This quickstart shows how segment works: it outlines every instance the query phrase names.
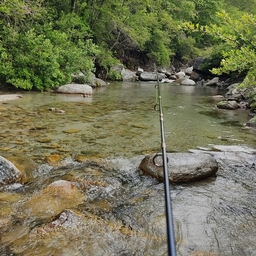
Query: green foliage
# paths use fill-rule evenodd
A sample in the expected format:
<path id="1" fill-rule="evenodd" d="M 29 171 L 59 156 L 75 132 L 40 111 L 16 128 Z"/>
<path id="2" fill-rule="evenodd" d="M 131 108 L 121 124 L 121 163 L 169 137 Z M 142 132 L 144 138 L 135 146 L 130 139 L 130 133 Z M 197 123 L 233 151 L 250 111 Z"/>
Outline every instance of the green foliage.
<path id="1" fill-rule="evenodd" d="M 54 88 L 71 81 L 71 74 L 80 70 L 84 72 L 90 72 L 93 68 L 93 56 L 95 47 L 89 39 L 85 43 L 78 41 L 76 45 L 68 40 L 68 36 L 66 34 L 59 31 L 50 30 L 44 34 L 38 34 L 32 29 L 24 33 L 17 33 L 10 28 L 5 28 L 5 40 L 1 51 L 0 70 L 0 77 L 7 82 L 13 84 L 16 88 L 30 89 L 35 88 L 41 90 L 46 90 L 50 88 Z"/>
<path id="2" fill-rule="evenodd" d="M 223 12 L 218 14 L 220 18 L 223 22 L 223 26 L 218 26 L 214 25 L 206 28 L 207 33 L 217 36 L 229 46 L 228 50 L 222 50 L 223 59 L 221 60 L 220 67 L 212 69 L 212 73 L 220 75 L 220 74 L 225 73 L 237 72 L 240 74 L 246 73 L 246 76 L 241 86 L 255 86 L 256 78 L 256 66 L 255 62 L 256 56 L 256 32 L 255 28 L 256 22 L 256 16 L 247 14 L 242 15 L 240 20 L 235 20 L 230 17 L 227 13 Z"/>
<path id="3" fill-rule="evenodd" d="M 222 43 L 217 45 L 216 45 L 212 48 L 211 48 L 209 56 L 205 56 L 207 57 L 204 63 L 203 67 L 205 70 L 209 70 L 220 67 L 220 64 L 224 57 L 223 54 L 223 52 L 228 52 L 231 50 L 232 50 L 230 46 L 224 43 Z"/>
<path id="4" fill-rule="evenodd" d="M 20 33 L 16 33 L 9 29 L 6 39 L 8 42 L 8 53 L 7 50 L 1 53 L 0 72 L 1 77 L 5 78 L 6 82 L 13 84 L 17 88 L 29 89 L 36 88 L 40 90 L 47 89 L 54 86 L 57 83 L 65 80 L 65 75 L 59 70 L 60 66 L 57 59 L 55 51 L 57 50 L 53 45 L 50 40 L 41 35 L 37 36 L 33 30 L 28 31 L 23 35 Z"/>
<path id="5" fill-rule="evenodd" d="M 219 1 L 213 0 L 196 0 L 194 1 L 195 5 L 195 9 L 196 15 L 194 20 L 193 21 L 194 24 L 206 25 L 210 25 L 212 23 L 218 23 L 218 19 L 215 13 L 221 11 L 224 6 L 224 1 L 222 0 L 217 0 Z"/>
<path id="6" fill-rule="evenodd" d="M 154 61 L 156 62 L 156 65 L 168 65 L 170 62 L 170 57 L 171 53 L 164 41 L 166 41 L 162 32 L 163 31 L 157 30 L 155 30 L 152 34 L 151 40 L 148 41 L 145 48 L 148 53 L 147 55 Z"/>
<path id="7" fill-rule="evenodd" d="M 232 14 L 234 10 L 235 7 L 238 10 L 245 12 L 251 13 L 252 14 L 256 14 L 256 1 L 254 0 L 240 1 L 242 0 L 225 0 L 227 8 L 227 10 L 228 10 L 233 7 Z"/>
<path id="8" fill-rule="evenodd" d="M 36 18 L 29 16 L 29 12 L 24 14 L 24 10 L 32 10 L 28 4 L 24 5 L 23 1 L 15 0 L 22 11 L 17 15 L 18 10 L 16 6 L 10 5 L 2 14 L 5 19 L 0 28 L 1 35 L 0 62 L 0 77 L 1 81 L 11 83 L 17 88 L 45 90 L 58 87 L 65 83 L 71 82 L 71 74 L 80 70 L 85 74 L 89 74 L 94 68 L 94 62 L 95 56 L 98 52 L 97 48 L 89 38 L 90 32 L 87 24 L 83 22 L 76 14 L 71 13 L 66 15 L 62 14 L 59 20 L 54 24 L 43 19 L 37 20 L 40 16 L 40 12 L 37 13 Z M 33 20 L 33 29 L 30 21 Z M 13 20 L 12 15 L 16 15 Z"/>
<path id="9" fill-rule="evenodd" d="M 116 70 L 110 70 L 108 74 L 107 73 L 107 78 L 112 81 L 122 81 L 123 79 L 122 75 Z"/>
<path id="10" fill-rule="evenodd" d="M 19 88 L 44 90 L 58 86 L 71 81 L 71 74 L 81 71 L 86 75 L 94 70 L 94 64 L 110 78 L 116 80 L 121 79 L 120 74 L 115 72 L 110 68 L 121 62 L 128 65 L 133 59 L 153 62 L 161 66 L 168 66 L 173 55 L 184 62 L 199 55 L 199 49 L 203 50 L 207 47 L 213 47 L 214 51 L 208 60 L 207 67 L 217 74 L 235 72 L 242 74 L 247 74 L 243 86 L 255 83 L 256 67 L 254 63 L 256 43 L 255 16 L 247 14 L 241 15 L 241 9 L 251 13 L 256 13 L 256 0 L 241 1 L 221 0 L 135 0 L 118 1 L 114 0 L 14 0 L 10 1 L 2 0 L 0 4 L 0 78 L 2 82 L 9 82 Z M 227 7 L 232 13 L 231 18 L 227 13 L 219 11 Z"/>

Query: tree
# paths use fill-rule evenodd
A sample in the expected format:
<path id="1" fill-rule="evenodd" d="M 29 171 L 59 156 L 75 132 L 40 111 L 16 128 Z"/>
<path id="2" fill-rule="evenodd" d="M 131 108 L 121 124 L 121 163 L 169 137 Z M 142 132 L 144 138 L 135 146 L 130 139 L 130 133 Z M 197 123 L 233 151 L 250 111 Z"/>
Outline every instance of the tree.
<path id="1" fill-rule="evenodd" d="M 5 1 L 0 4 L 0 15 L 3 19 L 0 25 L 0 57 L 0 80 L 11 84 L 18 88 L 45 90 L 59 86 L 64 83 L 71 82 L 71 74 L 80 71 L 80 70 L 89 75 L 94 68 L 94 61 L 97 48 L 90 38 L 90 31 L 87 24 L 75 13 L 67 13 L 61 12 L 58 19 L 53 23 L 51 14 L 46 7 L 41 6 L 41 1 L 28 1 L 14 0 L 15 4 L 10 1 Z"/>
<path id="2" fill-rule="evenodd" d="M 231 49 L 227 51 L 224 50 L 222 53 L 223 58 L 220 64 L 221 66 L 217 68 L 212 69 L 212 73 L 217 74 L 236 72 L 240 74 L 245 74 L 245 79 L 241 86 L 255 86 L 256 80 L 256 66 L 255 62 L 256 56 L 256 32 L 255 28 L 256 24 L 256 16 L 251 14 L 245 13 L 241 16 L 240 20 L 232 19 L 228 13 L 222 12 L 223 13 L 218 13 L 218 17 L 222 20 L 222 27 L 214 25 L 206 27 L 206 32 L 217 37 L 221 40 L 225 42 Z"/>

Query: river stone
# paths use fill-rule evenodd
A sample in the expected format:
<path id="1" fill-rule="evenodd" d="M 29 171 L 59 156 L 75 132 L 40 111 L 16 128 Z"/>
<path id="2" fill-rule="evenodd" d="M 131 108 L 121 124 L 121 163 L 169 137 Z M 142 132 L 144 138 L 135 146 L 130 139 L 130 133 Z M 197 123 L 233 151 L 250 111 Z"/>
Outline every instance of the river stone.
<path id="1" fill-rule="evenodd" d="M 232 110 L 238 109 L 239 107 L 238 103 L 235 101 L 223 100 L 225 101 L 221 101 L 217 103 L 217 107 L 221 109 L 225 109 Z"/>
<path id="2" fill-rule="evenodd" d="M 158 78 L 159 80 L 160 81 L 164 78 L 166 78 L 166 75 L 161 73 L 158 73 L 158 74 L 155 72 L 142 72 L 141 74 L 140 72 L 139 79 L 142 81 L 157 81 Z"/>
<path id="3" fill-rule="evenodd" d="M 217 86 L 217 84 L 219 81 L 219 77 L 214 77 L 214 78 L 210 80 L 203 85 L 207 86 Z"/>
<path id="4" fill-rule="evenodd" d="M 72 255 L 120 255 L 143 255 L 140 253 L 144 248 L 146 243 L 155 243 L 157 244 L 166 242 L 166 235 L 162 236 L 158 234 L 152 234 L 138 230 L 134 230 L 128 226 L 124 225 L 121 221 L 106 220 L 97 215 L 87 212 L 82 213 L 76 210 L 70 209 L 65 209 L 52 221 L 45 224 L 39 223 L 39 225 L 35 225 L 30 231 L 11 243 L 10 248 L 14 255 L 35 255 L 39 256 L 50 255 L 61 255 L 65 256 Z M 163 215 L 161 223 L 162 221 L 163 225 L 165 220 Z"/>
<path id="5" fill-rule="evenodd" d="M 68 84 L 61 86 L 57 89 L 57 92 L 61 93 L 78 94 L 91 95 L 92 93 L 92 87 L 88 85 L 84 84 L 77 84 L 73 83 L 75 84 Z"/>
<path id="6" fill-rule="evenodd" d="M 183 79 L 180 84 L 182 85 L 186 85 L 191 86 L 195 85 L 195 81 L 194 81 L 190 79 L 186 78 L 187 79 Z"/>
<path id="7" fill-rule="evenodd" d="M 136 81 L 136 76 L 135 72 L 131 71 L 132 70 L 125 69 L 123 68 L 121 72 L 122 78 L 123 76 L 123 81 Z"/>
<path id="8" fill-rule="evenodd" d="M 8 160 L 3 157 L 0 156 L 0 187 L 4 185 L 5 185 L 13 183 L 21 182 L 22 178 L 22 172 L 12 163 Z"/>
<path id="9" fill-rule="evenodd" d="M 217 161 L 213 157 L 208 154 L 200 153 L 202 154 L 184 153 L 167 153 L 168 160 L 168 164 L 169 180 L 175 183 L 192 181 L 197 180 L 214 175 L 218 169 L 218 165 Z M 163 168 L 159 167 L 154 164 L 153 159 L 155 155 L 147 155 L 142 161 L 139 166 L 139 169 L 148 174 L 160 180 L 164 180 L 163 173 Z M 156 158 L 161 158 L 161 156 L 160 156 Z"/>
<path id="10" fill-rule="evenodd" d="M 246 126 L 256 128 L 256 116 L 252 118 L 246 123 Z"/>
<path id="11" fill-rule="evenodd" d="M 24 210 L 31 215 L 41 218 L 48 218 L 58 214 L 66 208 L 75 207 L 84 202 L 85 196 L 73 183 L 65 180 L 57 180 L 41 190 L 38 194 L 34 194 L 31 199 L 24 204 Z"/>

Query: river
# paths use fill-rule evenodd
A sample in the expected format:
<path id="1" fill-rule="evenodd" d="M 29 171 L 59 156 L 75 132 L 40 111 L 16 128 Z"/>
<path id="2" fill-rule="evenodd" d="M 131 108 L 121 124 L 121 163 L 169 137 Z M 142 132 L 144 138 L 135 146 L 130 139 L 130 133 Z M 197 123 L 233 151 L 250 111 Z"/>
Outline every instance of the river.
<path id="1" fill-rule="evenodd" d="M 4 219 L 12 215 L 11 223 L 4 228 L 1 243 L 1 255 L 147 255 L 166 255 L 163 184 L 138 172 L 137 167 L 143 156 L 161 151 L 160 138 L 159 115 L 154 109 L 156 95 L 154 83 L 114 83 L 106 87 L 95 89 L 92 96 L 87 98 L 80 95 L 65 95 L 46 92 L 24 92 L 21 99 L 0 103 L 1 132 L 0 155 L 26 165 L 28 174 L 27 183 L 17 188 L 8 188 L 0 193 L 0 204 L 4 211 L 0 216 Z M 222 166 L 216 177 L 187 184 L 172 184 L 172 198 L 177 254 L 178 256 L 197 255 L 228 255 L 256 255 L 256 213 L 255 194 L 256 190 L 255 159 L 256 132 L 245 127 L 245 123 L 250 119 L 246 110 L 219 110 L 212 96 L 225 93 L 213 87 L 186 86 L 161 84 L 167 152 L 184 152 L 196 150 L 215 151 Z M 71 176 L 76 179 L 86 179 L 95 184 L 85 191 L 86 202 L 72 207 L 84 214 L 93 214 L 108 226 L 103 234 L 97 230 L 98 225 L 92 223 L 83 229 L 83 237 L 70 238 L 69 242 L 63 242 L 63 238 L 54 240 L 56 244 L 38 238 L 36 243 L 30 236 L 30 230 L 49 222 L 49 216 L 35 213 L 33 218 L 32 202 L 38 203 L 34 197 L 42 188 L 56 180 L 69 180 Z M 109 161 L 111 168 L 78 165 L 72 168 L 64 166 L 82 159 L 103 159 Z M 225 157 L 217 153 L 231 154 L 235 161 L 226 165 Z M 130 234 L 118 233 L 120 224 Z M 59 161 L 63 167 L 53 170 L 49 165 L 58 165 Z M 243 159 L 250 160 L 247 165 L 240 165 Z M 115 228 L 110 229 L 110 223 L 114 223 Z M 95 185 L 98 181 L 106 185 Z M 241 161 L 236 162 L 240 156 Z"/>

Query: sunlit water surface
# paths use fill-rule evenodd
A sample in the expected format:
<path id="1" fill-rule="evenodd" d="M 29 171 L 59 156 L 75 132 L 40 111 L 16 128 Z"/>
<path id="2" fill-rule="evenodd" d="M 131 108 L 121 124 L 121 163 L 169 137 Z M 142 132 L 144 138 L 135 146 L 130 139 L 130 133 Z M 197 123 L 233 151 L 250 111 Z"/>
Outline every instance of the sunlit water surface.
<path id="1" fill-rule="evenodd" d="M 45 156 L 55 153 L 73 157 L 81 154 L 105 157 L 130 157 L 140 154 L 151 153 L 159 150 L 160 144 L 159 115 L 153 108 L 155 101 L 155 83 L 118 83 L 94 91 L 92 98 L 84 98 L 79 95 L 65 95 L 46 93 L 25 93 L 22 99 L 0 105 L 8 110 L 1 111 L 1 127 L 0 136 L 1 140 L 0 153 L 25 154 L 37 161 L 43 161 Z M 245 129 L 244 124 L 250 119 L 245 110 L 228 111 L 216 109 L 215 103 L 210 96 L 218 94 L 216 88 L 204 87 L 182 86 L 162 84 L 161 89 L 164 117 L 166 142 L 168 151 L 186 151 L 192 148 L 201 147 L 206 147 L 210 144 L 236 145 L 238 144 L 256 146 L 255 132 Z M 59 111 L 50 111 L 51 107 Z"/>

